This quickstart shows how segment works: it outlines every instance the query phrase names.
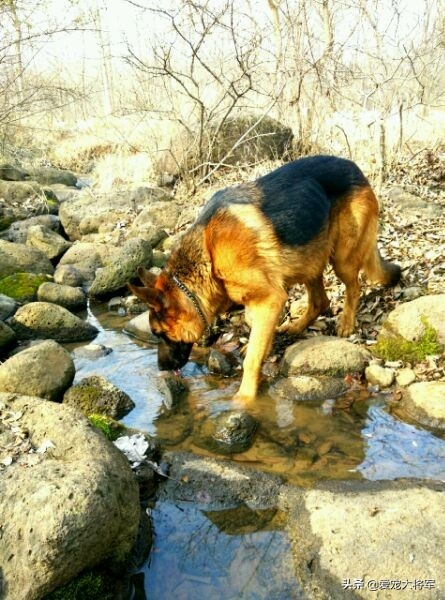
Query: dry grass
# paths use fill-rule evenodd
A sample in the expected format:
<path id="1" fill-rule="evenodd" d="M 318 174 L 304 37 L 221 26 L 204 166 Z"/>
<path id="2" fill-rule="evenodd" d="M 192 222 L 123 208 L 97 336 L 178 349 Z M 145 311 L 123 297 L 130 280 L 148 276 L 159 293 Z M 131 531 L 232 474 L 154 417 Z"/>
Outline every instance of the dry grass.
<path id="1" fill-rule="evenodd" d="M 47 121 L 38 124 L 30 120 L 15 132 L 16 145 L 26 149 L 21 156 L 17 153 L 15 162 L 29 162 L 47 163 L 73 170 L 88 177 L 99 191 L 106 192 L 112 189 L 143 185 L 156 185 L 161 173 L 177 174 L 193 153 L 193 143 L 182 127 L 171 121 L 161 120 L 147 112 L 127 116 L 91 119 L 74 123 Z M 316 119 L 317 126 L 307 144 L 323 152 L 349 157 L 358 163 L 372 182 L 376 182 L 381 160 L 379 137 L 380 124 L 375 114 L 362 112 L 352 113 L 337 112 L 329 117 Z M 385 120 L 386 158 L 389 169 L 404 157 L 408 158 L 423 148 L 433 149 L 445 136 L 445 111 L 419 109 L 403 113 L 403 144 L 399 148 L 400 120 L 398 115 Z M 257 164 L 239 165 L 215 173 L 210 184 L 200 185 L 197 201 L 207 198 L 216 189 L 258 177 L 278 165 L 272 161 Z M 183 196 L 190 196 L 191 184 L 187 182 L 179 190 Z M 10 157 L 4 154 L 4 158 L 10 161 Z"/>

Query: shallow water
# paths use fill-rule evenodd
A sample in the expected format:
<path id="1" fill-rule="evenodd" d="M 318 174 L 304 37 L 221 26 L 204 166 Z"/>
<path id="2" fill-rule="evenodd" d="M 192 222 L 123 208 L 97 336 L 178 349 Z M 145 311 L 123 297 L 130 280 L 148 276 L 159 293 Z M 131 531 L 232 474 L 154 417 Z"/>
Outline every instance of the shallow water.
<path id="1" fill-rule="evenodd" d="M 302 485 L 310 485 L 320 480 L 358 478 L 380 480 L 404 477 L 445 480 L 445 441 L 425 430 L 399 420 L 389 413 L 385 395 L 370 396 L 365 390 L 358 390 L 334 401 L 295 403 L 279 397 L 267 386 L 250 410 L 260 424 L 253 445 L 246 453 L 230 456 L 231 460 L 283 476 L 286 480 Z M 299 598 L 298 585 L 290 579 L 292 571 L 289 544 L 280 519 L 273 518 L 267 523 L 261 522 L 257 529 L 249 532 L 224 527 L 221 523 L 237 522 L 236 516 L 225 511 L 208 513 L 191 504 L 157 503 L 151 514 L 154 530 L 154 544 L 150 559 L 140 571 L 141 585 L 151 599 L 238 598 Z M 111 353 L 94 361 L 83 359 L 76 359 L 76 381 L 90 374 L 101 374 L 130 395 L 137 407 L 121 421 L 128 426 L 140 429 L 159 439 L 164 448 L 190 451 L 202 455 L 212 454 L 194 444 L 193 431 L 203 419 L 234 408 L 231 399 L 239 384 L 239 377 L 227 379 L 211 375 L 196 357 L 181 372 L 189 387 L 187 399 L 178 411 L 165 411 L 162 394 L 157 389 L 156 348 L 136 340 L 121 332 L 127 318 L 106 311 L 103 307 L 93 307 L 87 318 L 101 330 L 94 342 L 113 348 Z"/>

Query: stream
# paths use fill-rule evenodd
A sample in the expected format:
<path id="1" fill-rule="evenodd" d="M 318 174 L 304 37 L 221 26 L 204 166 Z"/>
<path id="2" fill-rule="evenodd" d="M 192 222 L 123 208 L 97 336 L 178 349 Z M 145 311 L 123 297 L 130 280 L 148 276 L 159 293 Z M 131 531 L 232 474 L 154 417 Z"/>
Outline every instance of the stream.
<path id="1" fill-rule="evenodd" d="M 346 408 L 334 401 L 296 403 L 279 397 L 266 390 L 255 403 L 252 413 L 259 423 L 256 439 L 248 451 L 230 458 L 238 463 L 278 475 L 296 485 L 309 486 L 320 480 L 360 478 L 381 480 L 405 477 L 445 480 L 445 441 L 425 430 L 397 419 L 388 409 L 388 397 L 383 394 L 372 395 L 359 391 Z M 190 503 L 163 502 L 157 502 L 150 512 L 154 533 L 153 547 L 149 558 L 136 577 L 136 598 L 148 598 L 152 600 L 208 598 L 212 600 L 237 598 L 286 600 L 300 597 L 292 571 L 290 547 L 284 528 L 284 518 L 279 512 L 250 511 L 249 515 L 236 513 L 240 509 L 210 512 Z M 85 358 L 76 359 L 76 381 L 93 374 L 102 375 L 130 396 L 137 406 L 121 421 L 127 426 L 141 430 L 158 439 L 167 450 L 182 450 L 212 457 L 211 451 L 196 446 L 192 433 L 194 427 L 210 416 L 232 409 L 231 398 L 239 383 L 239 377 L 226 379 L 210 374 L 196 355 L 181 372 L 188 385 L 187 410 L 166 416 L 163 410 L 163 398 L 156 385 L 157 371 L 156 348 L 128 336 L 122 330 L 129 317 L 109 312 L 104 305 L 89 307 L 87 319 L 100 330 L 94 342 L 112 348 L 112 352 L 93 361 Z"/>

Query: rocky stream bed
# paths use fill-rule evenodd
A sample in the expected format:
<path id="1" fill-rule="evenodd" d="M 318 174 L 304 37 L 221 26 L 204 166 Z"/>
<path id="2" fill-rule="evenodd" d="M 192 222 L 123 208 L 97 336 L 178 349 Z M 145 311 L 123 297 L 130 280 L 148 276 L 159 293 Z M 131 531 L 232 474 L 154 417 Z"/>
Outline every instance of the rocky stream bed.
<path id="1" fill-rule="evenodd" d="M 392 290 L 363 287 L 356 332 L 347 341 L 333 336 L 343 290 L 330 270 L 325 276 L 332 309 L 299 340 L 278 336 L 264 368 L 265 380 L 257 403 L 249 411 L 232 404 L 231 397 L 238 381 L 248 330 L 241 311 L 224 314 L 214 326 L 212 346 L 198 345 L 180 377 L 158 375 L 154 344 L 144 307 L 124 289 L 140 264 L 155 270 L 163 266 L 173 239 L 193 220 L 198 208 L 183 203 L 169 190 L 149 186 L 102 195 L 81 184 L 74 173 L 40 168 L 31 173 L 6 164 L 0 167 L 0 367 L 0 598 L 11 600 L 68 597 L 61 585 L 100 573 L 103 598 L 151 597 L 208 598 L 440 598 L 444 597 L 445 427 L 445 295 L 443 162 L 438 158 L 428 180 L 420 163 L 416 182 L 403 173 L 383 191 L 380 245 L 384 256 L 402 265 L 402 283 Z M 299 313 L 302 289 L 292 289 L 285 318 Z"/>

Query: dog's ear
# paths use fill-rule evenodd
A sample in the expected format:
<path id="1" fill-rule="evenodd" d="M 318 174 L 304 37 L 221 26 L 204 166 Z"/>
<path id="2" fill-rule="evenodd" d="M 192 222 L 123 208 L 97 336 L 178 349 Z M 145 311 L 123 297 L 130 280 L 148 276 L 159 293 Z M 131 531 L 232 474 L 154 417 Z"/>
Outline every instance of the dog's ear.
<path id="1" fill-rule="evenodd" d="M 127 285 L 128 289 L 136 296 L 142 300 L 151 308 L 156 312 L 160 312 L 164 306 L 164 297 L 163 293 L 159 290 L 152 287 L 146 287 L 136 286 L 128 282 Z"/>
<path id="2" fill-rule="evenodd" d="M 157 276 L 153 273 L 141 266 L 137 268 L 137 275 L 146 287 L 154 287 L 154 284 L 157 278 Z"/>

